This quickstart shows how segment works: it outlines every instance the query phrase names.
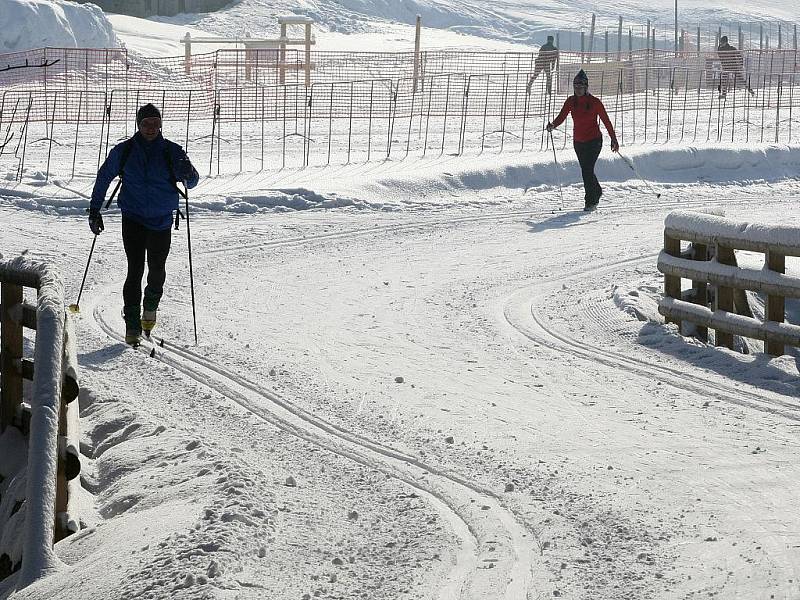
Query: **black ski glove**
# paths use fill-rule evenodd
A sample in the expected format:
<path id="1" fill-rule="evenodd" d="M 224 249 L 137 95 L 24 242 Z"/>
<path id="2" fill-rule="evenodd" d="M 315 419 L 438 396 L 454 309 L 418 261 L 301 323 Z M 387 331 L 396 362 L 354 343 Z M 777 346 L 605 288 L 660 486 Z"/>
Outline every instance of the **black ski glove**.
<path id="1" fill-rule="evenodd" d="M 90 229 L 94 235 L 98 235 L 104 230 L 104 226 L 102 216 L 98 210 L 90 210 L 89 215 L 89 223 Z"/>
<path id="2" fill-rule="evenodd" d="M 188 158 L 180 160 L 178 164 L 178 180 L 184 182 L 192 178 L 195 172 L 195 169 Z"/>

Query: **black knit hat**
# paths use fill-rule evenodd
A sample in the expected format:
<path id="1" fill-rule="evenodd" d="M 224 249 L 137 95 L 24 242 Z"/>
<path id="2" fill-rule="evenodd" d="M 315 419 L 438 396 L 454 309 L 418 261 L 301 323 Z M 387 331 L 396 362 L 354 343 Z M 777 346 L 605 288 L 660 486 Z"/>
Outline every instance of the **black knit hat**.
<path id="1" fill-rule="evenodd" d="M 138 109 L 136 116 L 137 127 L 140 126 L 142 120 L 155 117 L 161 120 L 161 114 L 157 107 L 150 103 L 148 103 Z"/>
<path id="2" fill-rule="evenodd" d="M 573 80 L 573 84 L 579 84 L 588 85 L 588 76 L 582 68 L 576 75 Z"/>

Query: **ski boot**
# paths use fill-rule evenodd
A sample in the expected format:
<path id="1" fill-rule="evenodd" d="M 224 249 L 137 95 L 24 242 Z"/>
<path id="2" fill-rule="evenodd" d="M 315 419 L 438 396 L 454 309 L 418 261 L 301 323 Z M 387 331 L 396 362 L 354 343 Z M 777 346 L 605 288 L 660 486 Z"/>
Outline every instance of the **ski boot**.
<path id="1" fill-rule="evenodd" d="M 157 318 L 157 309 L 149 310 L 145 309 L 142 314 L 141 321 L 141 328 L 145 336 L 149 338 L 152 330 L 155 327 Z"/>
<path id="2" fill-rule="evenodd" d="M 140 322 L 140 306 L 125 306 L 123 309 L 123 317 L 125 322 L 126 328 L 125 340 L 126 344 L 136 347 L 141 343 L 141 336 L 142 330 Z"/>
<path id="3" fill-rule="evenodd" d="M 125 341 L 130 347 L 136 348 L 141 345 L 141 331 L 136 329 L 126 329 Z"/>

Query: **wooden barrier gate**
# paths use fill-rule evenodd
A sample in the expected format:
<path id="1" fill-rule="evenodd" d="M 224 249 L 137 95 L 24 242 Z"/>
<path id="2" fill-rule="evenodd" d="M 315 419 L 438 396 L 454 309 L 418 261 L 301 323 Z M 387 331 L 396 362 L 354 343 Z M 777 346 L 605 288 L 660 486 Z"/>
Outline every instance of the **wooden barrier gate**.
<path id="1" fill-rule="evenodd" d="M 714 328 L 716 345 L 733 349 L 733 336 L 737 335 L 765 341 L 765 352 L 776 356 L 784 354 L 785 345 L 800 347 L 800 327 L 785 323 L 785 298 L 800 298 L 800 279 L 785 275 L 785 256 L 800 256 L 800 228 L 784 226 L 770 226 L 733 221 L 716 215 L 681 210 L 670 213 L 665 221 L 664 248 L 658 258 L 658 269 L 665 275 L 665 295 L 659 303 L 659 312 L 669 321 L 680 325 L 681 321 L 689 321 L 699 327 L 701 337 L 705 328 Z M 738 268 L 734 252 L 738 249 L 765 254 L 764 270 Z M 767 293 L 764 322 L 754 318 L 747 304 L 745 290 Z M 716 287 L 713 312 L 708 306 L 707 285 Z M 692 257 L 684 256 L 681 252 L 681 240 L 692 243 Z M 693 284 L 691 292 L 683 294 L 681 279 L 691 279 Z M 714 257 L 709 261 L 709 251 L 713 249 Z M 690 301 L 683 299 L 688 294 Z"/>
<path id="2" fill-rule="evenodd" d="M 26 471 L 24 541 L 17 590 L 38 579 L 55 561 L 51 548 L 54 543 L 79 529 L 70 506 L 74 498 L 80 470 L 78 429 L 78 405 L 77 356 L 73 323 L 65 310 L 63 286 L 58 277 L 46 265 L 20 257 L 10 261 L 0 261 L 0 432 L 16 425 L 27 436 L 28 460 Z M 24 327 L 36 331 L 33 360 L 24 357 Z M 24 302 L 25 287 L 37 289 L 37 303 L 34 307 Z M 25 379 L 32 381 L 29 407 L 23 403 L 23 383 Z"/>

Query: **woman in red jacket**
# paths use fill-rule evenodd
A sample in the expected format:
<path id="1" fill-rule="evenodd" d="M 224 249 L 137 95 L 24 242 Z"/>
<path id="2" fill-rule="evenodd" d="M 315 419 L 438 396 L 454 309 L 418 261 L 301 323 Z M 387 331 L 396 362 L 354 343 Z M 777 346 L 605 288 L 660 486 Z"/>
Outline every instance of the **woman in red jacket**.
<path id="1" fill-rule="evenodd" d="M 614 130 L 603 104 L 599 99 L 588 93 L 588 78 L 585 72 L 581 69 L 573 80 L 574 94 L 567 99 L 555 120 L 547 125 L 547 131 L 550 132 L 564 122 L 568 114 L 572 114 L 574 127 L 573 132 L 574 147 L 581 168 L 585 191 L 585 203 L 584 210 L 589 211 L 596 209 L 602 194 L 602 189 L 594 173 L 594 168 L 602 147 L 603 138 L 598 123 L 598 117 L 602 120 L 611 139 L 611 150 L 617 152 L 619 147 Z"/>

